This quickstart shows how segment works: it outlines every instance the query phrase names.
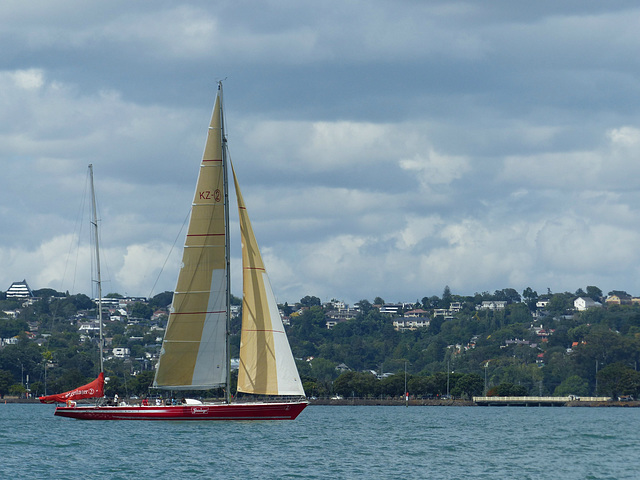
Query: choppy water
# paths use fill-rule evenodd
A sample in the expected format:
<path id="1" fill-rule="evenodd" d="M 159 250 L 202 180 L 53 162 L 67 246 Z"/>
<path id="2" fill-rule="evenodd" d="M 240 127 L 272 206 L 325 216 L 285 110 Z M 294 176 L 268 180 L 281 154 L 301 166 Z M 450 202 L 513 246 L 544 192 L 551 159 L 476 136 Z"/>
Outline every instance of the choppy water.
<path id="1" fill-rule="evenodd" d="M 310 406 L 294 421 L 248 422 L 204 422 L 82 421 L 53 417 L 53 407 L 48 405 L 0 404 L 0 479 L 87 478 L 131 479 L 135 478 L 336 479 L 406 479 L 415 478 L 470 479 L 640 479 L 640 409 L 624 408 L 406 407 L 386 407 Z"/>

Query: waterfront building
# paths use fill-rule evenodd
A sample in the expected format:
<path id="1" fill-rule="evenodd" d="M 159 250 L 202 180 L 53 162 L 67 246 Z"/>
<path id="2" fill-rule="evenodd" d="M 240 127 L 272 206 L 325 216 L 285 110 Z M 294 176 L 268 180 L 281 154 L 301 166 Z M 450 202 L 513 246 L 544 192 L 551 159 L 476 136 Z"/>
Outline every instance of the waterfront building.
<path id="1" fill-rule="evenodd" d="M 31 298 L 34 296 L 25 279 L 21 282 L 13 282 L 9 288 L 6 293 L 6 299 L 15 298 L 20 298 L 24 299 Z"/>

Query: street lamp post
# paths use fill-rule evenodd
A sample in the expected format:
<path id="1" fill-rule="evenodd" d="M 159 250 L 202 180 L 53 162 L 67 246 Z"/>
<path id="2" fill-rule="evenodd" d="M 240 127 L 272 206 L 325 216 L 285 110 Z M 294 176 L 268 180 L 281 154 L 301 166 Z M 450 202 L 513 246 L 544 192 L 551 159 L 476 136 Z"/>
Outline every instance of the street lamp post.
<path id="1" fill-rule="evenodd" d="M 484 375 L 484 395 L 486 398 L 487 394 L 487 374 L 489 362 L 488 360 L 485 364 L 484 369 L 485 370 Z"/>
<path id="2" fill-rule="evenodd" d="M 408 400 L 407 381 L 407 362 L 405 359 L 404 366 L 404 388 L 405 402 L 405 406 L 408 407 Z"/>

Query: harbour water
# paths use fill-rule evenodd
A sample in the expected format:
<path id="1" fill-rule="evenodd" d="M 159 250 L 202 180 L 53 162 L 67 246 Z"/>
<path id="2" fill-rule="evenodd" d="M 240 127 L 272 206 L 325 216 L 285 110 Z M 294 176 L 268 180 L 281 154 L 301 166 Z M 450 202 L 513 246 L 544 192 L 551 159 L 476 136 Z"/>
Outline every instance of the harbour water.
<path id="1" fill-rule="evenodd" d="M 310 406 L 294 421 L 250 422 L 210 422 L 82 421 L 54 417 L 52 405 L 20 404 L 0 404 L 0 478 L 86 478 L 131 479 L 135 478 L 244 479 L 414 479 L 430 478 L 457 479 L 640 479 L 640 408 L 574 408 L 454 407 Z"/>

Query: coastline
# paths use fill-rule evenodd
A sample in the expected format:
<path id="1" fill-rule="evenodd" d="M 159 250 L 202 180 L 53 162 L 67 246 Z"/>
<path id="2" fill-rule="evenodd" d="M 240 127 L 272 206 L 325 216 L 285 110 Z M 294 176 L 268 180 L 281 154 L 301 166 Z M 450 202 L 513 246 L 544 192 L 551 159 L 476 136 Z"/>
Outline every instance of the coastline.
<path id="1" fill-rule="evenodd" d="M 481 406 L 470 400 L 452 399 L 411 399 L 407 402 L 401 398 L 393 399 L 395 398 L 346 398 L 342 399 L 318 398 L 319 399 L 309 400 L 309 406 L 319 405 L 326 406 L 438 406 L 461 407 L 477 407 Z M 556 406 L 573 407 L 601 407 L 636 408 L 640 407 L 640 401 L 570 401 Z M 37 398 L 29 399 L 5 396 L 6 397 L 0 400 L 0 404 L 41 404 Z M 515 405 L 509 405 L 513 408 L 519 406 Z M 531 405 L 528 407 L 535 407 L 538 405 Z"/>
<path id="2" fill-rule="evenodd" d="M 478 407 L 482 406 L 470 400 L 450 399 L 411 399 L 407 402 L 403 399 L 390 399 L 358 398 L 330 399 L 320 398 L 322 399 L 310 400 L 310 406 L 317 405 L 352 406 L 404 406 L 408 404 L 408 406 L 441 406 L 464 407 Z M 618 407 L 635 408 L 640 407 L 640 401 L 571 401 L 555 406 L 572 407 Z M 505 405 L 501 408 L 509 407 L 516 408 L 524 405 Z M 527 407 L 538 407 L 538 405 L 530 405 Z"/>

